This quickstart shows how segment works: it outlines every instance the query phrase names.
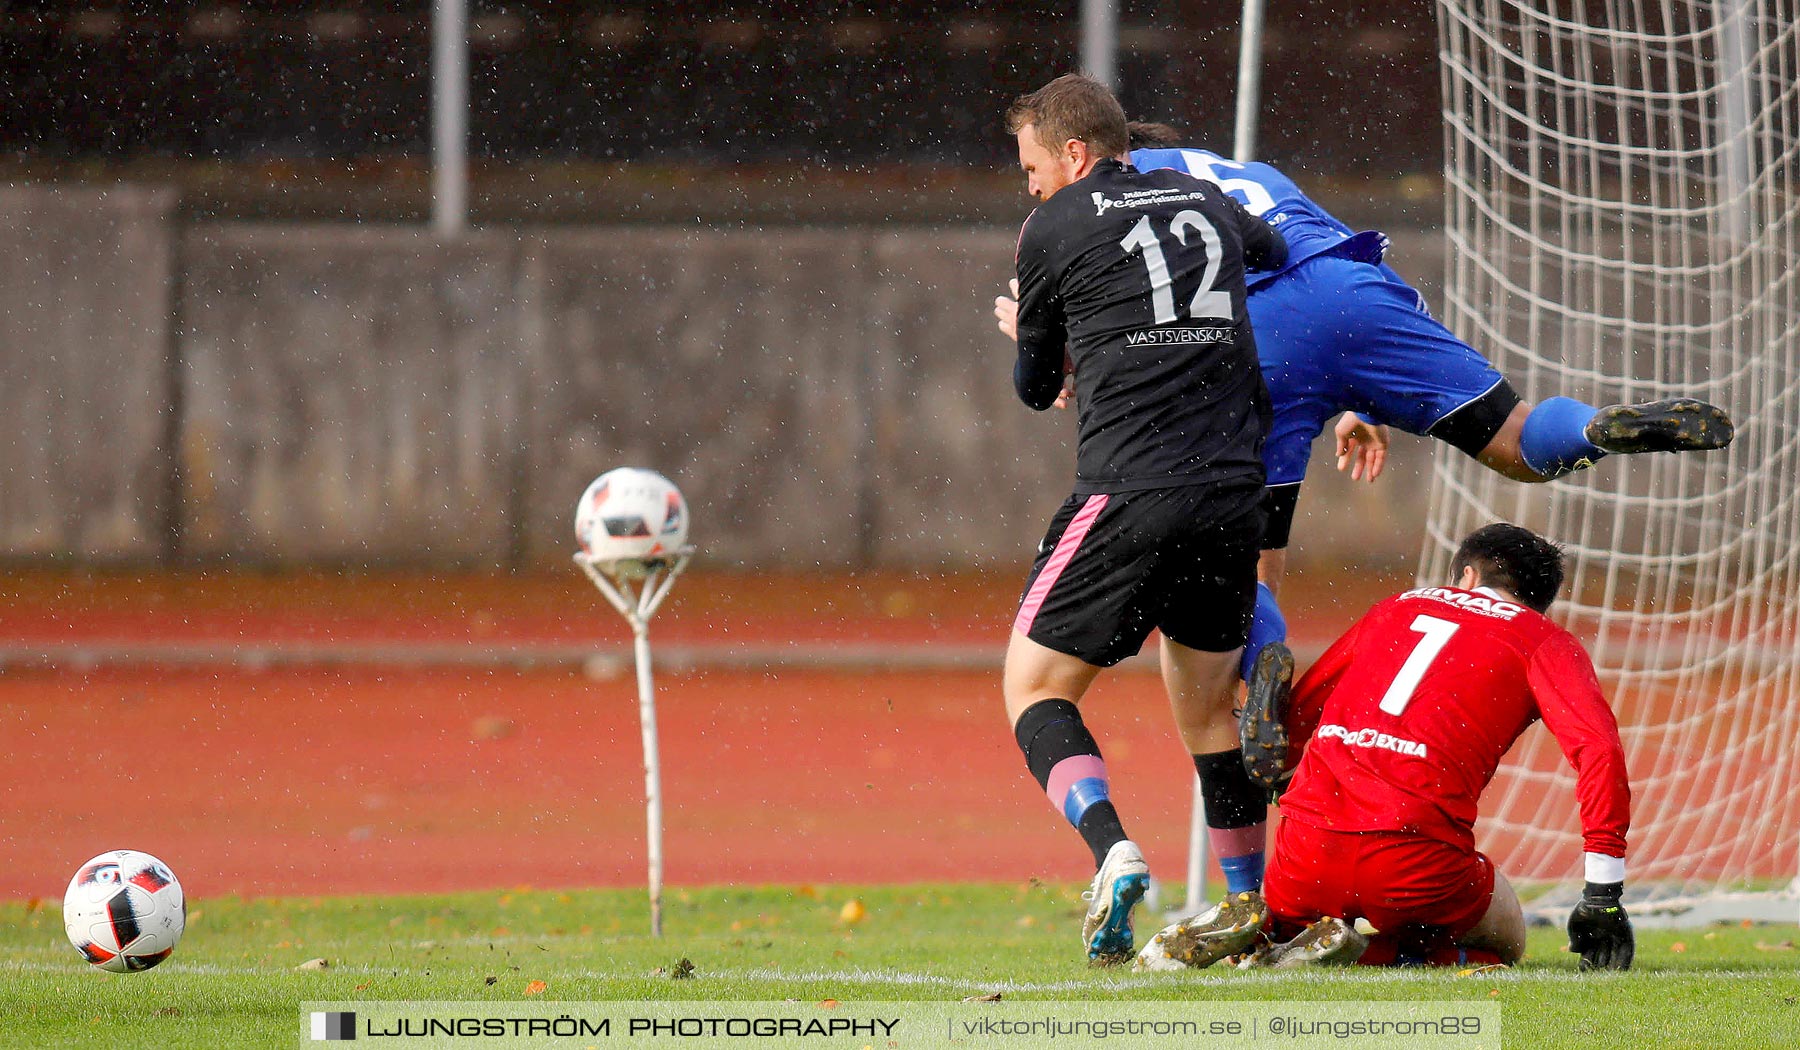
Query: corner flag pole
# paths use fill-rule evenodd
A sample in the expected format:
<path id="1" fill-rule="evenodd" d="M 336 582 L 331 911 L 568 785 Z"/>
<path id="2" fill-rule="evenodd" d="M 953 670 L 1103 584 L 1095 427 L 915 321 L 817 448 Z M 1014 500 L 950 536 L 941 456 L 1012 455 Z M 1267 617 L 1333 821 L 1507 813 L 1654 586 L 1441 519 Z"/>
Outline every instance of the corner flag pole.
<path id="1" fill-rule="evenodd" d="M 644 759 L 647 838 L 648 882 L 652 936 L 661 937 L 663 865 L 660 766 L 648 624 L 650 619 L 692 557 L 692 547 L 679 551 L 673 561 L 637 562 L 598 562 L 584 554 L 576 554 L 573 559 L 632 628 Z"/>
<path id="2" fill-rule="evenodd" d="M 1254 159 L 1258 109 L 1260 105 L 1261 56 L 1264 21 L 1264 0 L 1244 0 L 1242 12 L 1236 102 L 1236 121 L 1233 146 L 1233 159 L 1243 163 Z M 1204 798 L 1200 783 L 1196 775 L 1192 807 L 1185 910 L 1191 914 L 1205 907 L 1204 888 L 1207 859 L 1207 829 Z"/>

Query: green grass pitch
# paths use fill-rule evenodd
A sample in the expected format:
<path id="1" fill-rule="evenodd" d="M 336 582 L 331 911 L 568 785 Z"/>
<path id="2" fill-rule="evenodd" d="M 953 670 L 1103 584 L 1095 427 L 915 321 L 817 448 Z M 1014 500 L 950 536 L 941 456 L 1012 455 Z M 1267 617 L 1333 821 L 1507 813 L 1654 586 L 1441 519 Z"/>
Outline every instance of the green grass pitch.
<path id="1" fill-rule="evenodd" d="M 1244 974 L 1220 969 L 1171 976 L 1088 969 L 1077 948 L 1081 887 L 1032 884 L 677 889 L 668 892 L 663 939 L 648 937 L 648 908 L 642 891 L 510 891 L 439 896 L 195 901 L 184 940 L 169 963 L 145 974 L 115 975 L 88 968 L 65 941 L 57 901 L 0 903 L 0 1047 L 294 1047 L 304 1030 L 298 1004 L 307 1000 L 462 1000 L 837 999 L 844 1002 L 951 998 L 998 992 L 1010 1000 L 1474 1000 L 1501 1004 L 1504 1045 L 1511 1047 L 1726 1048 L 1800 1046 L 1800 928 L 1775 926 L 1639 931 L 1637 966 L 1628 974 L 1580 975 L 1557 930 L 1534 930 L 1528 961 L 1510 972 L 1472 975 L 1416 970 Z M 1157 922 L 1139 910 L 1139 942 Z M 322 957 L 327 969 L 296 968 Z"/>

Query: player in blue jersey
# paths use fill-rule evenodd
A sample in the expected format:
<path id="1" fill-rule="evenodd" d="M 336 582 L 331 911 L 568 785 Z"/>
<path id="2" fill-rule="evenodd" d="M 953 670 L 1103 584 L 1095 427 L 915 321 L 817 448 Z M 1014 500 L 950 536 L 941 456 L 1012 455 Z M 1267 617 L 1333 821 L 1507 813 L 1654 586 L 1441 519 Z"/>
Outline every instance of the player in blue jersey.
<path id="1" fill-rule="evenodd" d="M 1247 673 L 1263 643 L 1286 636 L 1271 588 L 1277 584 L 1312 441 L 1335 414 L 1346 413 L 1335 426 L 1340 467 L 1373 481 L 1385 465 L 1386 425 L 1443 440 L 1508 478 L 1523 482 L 1545 482 L 1590 466 L 1608 454 L 1712 450 L 1728 445 L 1734 424 L 1723 409 L 1688 397 L 1599 408 L 1562 396 L 1530 406 L 1488 361 L 1429 314 L 1420 295 L 1383 261 L 1389 240 L 1378 231 L 1355 232 L 1315 203 L 1279 170 L 1265 163 L 1238 163 L 1203 149 L 1174 147 L 1178 135 L 1165 125 L 1132 122 L 1131 162 L 1138 169 L 1174 168 L 1215 183 L 1283 234 L 1291 250 L 1286 264 L 1276 272 L 1249 276 L 1249 310 L 1276 417 L 1264 453 L 1269 490 L 1258 622 L 1243 662 Z M 1010 335 L 1016 304 L 1004 296 L 995 301 L 1000 327 Z"/>
<path id="2" fill-rule="evenodd" d="M 1541 483 L 1586 468 L 1608 454 L 1723 449 L 1733 437 L 1733 423 L 1723 409 L 1688 397 L 1599 408 L 1562 396 L 1529 406 L 1489 362 L 1430 315 L 1420 295 L 1383 261 L 1388 239 L 1376 231 L 1355 232 L 1312 201 L 1278 169 L 1263 163 L 1239 163 L 1204 150 L 1177 147 L 1178 136 L 1165 125 L 1131 123 L 1131 165 L 1140 170 L 1176 168 L 1217 185 L 1283 235 L 1290 252 L 1277 271 L 1247 275 L 1248 309 L 1275 417 L 1264 448 L 1266 525 L 1253 624 L 1240 668 L 1252 688 L 1284 688 L 1294 667 L 1285 645 L 1264 648 L 1287 637 L 1275 593 L 1312 441 L 1337 413 L 1338 467 L 1373 480 L 1384 467 L 1388 425 L 1445 441 L 1509 479 Z M 1209 835 L 1232 894 L 1260 887 L 1264 826 L 1256 812 L 1218 818 L 1208 809 Z M 1001 331 L 1014 336 L 1017 303 L 1004 295 L 994 301 Z"/>

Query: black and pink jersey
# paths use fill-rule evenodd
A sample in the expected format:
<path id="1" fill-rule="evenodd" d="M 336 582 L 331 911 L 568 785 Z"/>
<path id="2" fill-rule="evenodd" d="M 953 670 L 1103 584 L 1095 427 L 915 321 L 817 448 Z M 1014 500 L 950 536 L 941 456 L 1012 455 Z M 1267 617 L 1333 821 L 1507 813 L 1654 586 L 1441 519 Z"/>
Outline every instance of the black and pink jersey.
<path id="1" fill-rule="evenodd" d="M 1017 256 L 1019 298 L 1016 385 L 1024 403 L 1038 410 L 1050 407 L 1062 386 L 1066 351 L 1076 376 L 1079 435 L 1075 494 L 1128 492 L 1247 478 L 1262 483 L 1261 445 L 1272 417 L 1245 306 L 1245 270 L 1278 267 L 1287 251 L 1281 236 L 1216 186 L 1172 169 L 1141 172 L 1108 158 L 1038 207 L 1022 226 Z"/>

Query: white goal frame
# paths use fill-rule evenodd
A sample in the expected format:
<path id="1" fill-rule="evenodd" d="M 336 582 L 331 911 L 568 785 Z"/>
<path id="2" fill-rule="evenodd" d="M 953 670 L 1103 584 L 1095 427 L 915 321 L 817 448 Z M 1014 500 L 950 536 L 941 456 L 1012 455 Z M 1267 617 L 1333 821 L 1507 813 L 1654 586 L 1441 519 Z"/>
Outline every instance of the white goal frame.
<path id="1" fill-rule="evenodd" d="M 1437 0 L 1446 145 L 1446 323 L 1505 372 L 1530 402 L 1563 393 L 1600 404 L 1690 393 L 1725 405 L 1739 421 L 1739 441 L 1726 455 L 1621 459 L 1545 487 L 1508 482 L 1449 449 L 1438 448 L 1419 579 L 1441 579 L 1459 537 L 1488 520 L 1513 520 L 1539 529 L 1570 548 L 1571 593 L 1556 612 L 1590 647 L 1622 719 L 1651 718 L 1623 732 L 1635 780 L 1687 776 L 1692 814 L 1633 813 L 1633 914 L 1642 925 L 1695 925 L 1733 919 L 1800 921 L 1800 521 L 1782 466 L 1800 459 L 1800 118 L 1800 0 L 1617 0 L 1604 8 L 1571 0 Z M 1580 837 L 1572 828 L 1573 779 L 1533 729 L 1490 792 L 1532 849 L 1489 848 L 1514 881 L 1552 887 L 1533 904 L 1547 918 L 1565 914 L 1580 886 Z M 1263 0 L 1244 0 L 1234 157 L 1254 158 Z M 1197 780 L 1190 833 L 1186 910 L 1205 907 L 1206 823 Z M 1752 827 L 1739 843 L 1704 843 L 1703 859 L 1721 869 L 1708 880 L 1683 870 L 1682 848 L 1712 826 Z M 1750 890 L 1732 868 L 1762 850 L 1793 875 L 1785 889 Z M 1763 756 L 1743 769 L 1665 769 L 1673 754 L 1710 764 L 1715 746 Z M 1690 705 L 1672 729 L 1658 724 L 1646 680 Z M 1532 793 L 1558 792 L 1564 812 L 1529 807 Z M 1705 724 L 1719 689 L 1719 718 L 1737 721 L 1721 730 Z M 1720 802 L 1731 794 L 1755 794 L 1755 803 Z M 1661 574 L 1657 588 L 1623 584 Z M 1588 15 L 1617 24 L 1585 26 Z"/>
<path id="2" fill-rule="evenodd" d="M 1800 2 L 1787 0 L 1438 0 L 1445 139 L 1446 324 L 1490 359 L 1530 403 L 1561 394 L 1599 405 L 1689 394 L 1727 407 L 1739 425 L 1732 448 L 1708 455 L 1615 457 L 1561 481 L 1531 487 L 1504 480 L 1447 448 L 1436 452 L 1420 579 L 1442 579 L 1461 535 L 1492 520 L 1532 526 L 1567 548 L 1569 584 L 1551 613 L 1588 646 L 1619 719 L 1635 791 L 1627 863 L 1628 900 L 1635 922 L 1689 925 L 1732 919 L 1800 921 L 1800 517 L 1793 509 L 1800 420 Z M 1581 885 L 1573 777 L 1549 733 L 1535 727 L 1516 746 L 1485 797 L 1477 843 L 1526 891 L 1550 888 L 1533 903 L 1548 917 L 1566 913 Z"/>

